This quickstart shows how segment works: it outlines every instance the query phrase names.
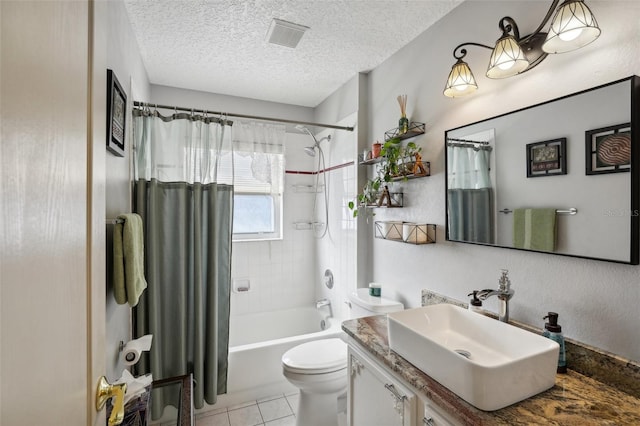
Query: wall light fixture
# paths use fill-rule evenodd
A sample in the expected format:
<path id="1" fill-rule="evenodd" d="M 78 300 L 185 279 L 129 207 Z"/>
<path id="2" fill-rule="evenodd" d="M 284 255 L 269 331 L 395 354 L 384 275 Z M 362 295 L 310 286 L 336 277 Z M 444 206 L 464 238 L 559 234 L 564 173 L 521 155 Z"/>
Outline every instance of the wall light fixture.
<path id="1" fill-rule="evenodd" d="M 525 72 L 533 68 L 545 59 L 549 53 L 563 53 L 578 49 L 594 41 L 600 35 L 601 31 L 592 13 L 582 0 L 566 0 L 558 7 L 560 0 L 553 0 L 551 5 L 542 22 L 534 32 L 521 38 L 517 24 L 511 17 L 503 17 L 498 24 L 502 34 L 493 47 L 473 42 L 466 42 L 459 45 L 454 49 L 453 54 L 457 61 L 452 67 L 443 94 L 448 97 L 460 97 L 477 90 L 477 84 L 470 68 L 463 60 L 467 53 L 465 46 L 475 46 L 492 50 L 486 76 L 493 79 L 506 78 Z M 548 32 L 541 32 L 553 16 Z"/>

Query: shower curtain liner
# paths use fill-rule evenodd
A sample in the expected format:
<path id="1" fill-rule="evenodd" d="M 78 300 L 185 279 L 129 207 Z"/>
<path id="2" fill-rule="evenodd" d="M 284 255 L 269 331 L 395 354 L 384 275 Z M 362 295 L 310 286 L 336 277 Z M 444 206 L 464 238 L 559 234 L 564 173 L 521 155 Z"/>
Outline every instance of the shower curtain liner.
<path id="1" fill-rule="evenodd" d="M 152 349 L 137 365 L 137 374 L 152 373 L 155 380 L 192 373 L 194 381 L 194 404 L 196 408 L 215 403 L 218 394 L 226 393 L 230 297 L 233 182 L 220 182 L 216 173 L 222 161 L 231 161 L 232 151 L 227 121 L 218 118 L 192 114 L 175 114 L 166 118 L 147 109 L 134 111 L 135 193 L 134 210 L 142 217 L 145 228 L 145 249 L 147 290 L 134 310 L 134 336 L 154 334 Z M 159 389 L 153 392 L 152 418 L 159 418 L 166 405 L 177 405 L 179 394 L 177 389 Z"/>

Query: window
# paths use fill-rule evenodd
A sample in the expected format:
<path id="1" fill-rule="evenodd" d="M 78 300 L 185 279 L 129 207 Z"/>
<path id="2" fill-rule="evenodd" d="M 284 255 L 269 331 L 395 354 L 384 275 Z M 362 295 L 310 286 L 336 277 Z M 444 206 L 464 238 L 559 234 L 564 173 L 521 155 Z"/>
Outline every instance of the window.
<path id="1" fill-rule="evenodd" d="M 224 174 L 233 175 L 234 188 L 233 241 L 248 241 L 282 239 L 282 196 L 284 184 L 284 152 L 285 126 L 251 122 L 236 121 L 233 125 L 233 170 L 219 170 L 217 175 Z"/>
<path id="2" fill-rule="evenodd" d="M 245 240 L 268 239 L 278 239 L 282 237 L 281 230 L 281 195 L 263 194 L 234 193 L 233 239 L 236 241 Z"/>
<path id="3" fill-rule="evenodd" d="M 282 239 L 282 186 L 278 183 L 283 177 L 272 176 L 273 173 L 281 173 L 284 156 L 283 154 L 274 154 L 234 152 L 234 201 L 233 224 L 233 240 L 238 241 Z M 226 172 L 220 169 L 219 174 Z M 264 172 L 261 177 L 260 169 Z"/>

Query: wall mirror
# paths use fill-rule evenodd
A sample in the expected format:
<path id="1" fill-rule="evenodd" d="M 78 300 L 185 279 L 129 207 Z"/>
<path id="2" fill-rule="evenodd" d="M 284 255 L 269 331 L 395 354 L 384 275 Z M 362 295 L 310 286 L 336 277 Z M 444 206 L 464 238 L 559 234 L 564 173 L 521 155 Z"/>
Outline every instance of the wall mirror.
<path id="1" fill-rule="evenodd" d="M 640 168 L 639 130 L 640 122 L 640 77 L 633 76 L 615 82 L 453 129 L 445 132 L 446 148 L 447 240 L 634 264 L 639 264 Z"/>

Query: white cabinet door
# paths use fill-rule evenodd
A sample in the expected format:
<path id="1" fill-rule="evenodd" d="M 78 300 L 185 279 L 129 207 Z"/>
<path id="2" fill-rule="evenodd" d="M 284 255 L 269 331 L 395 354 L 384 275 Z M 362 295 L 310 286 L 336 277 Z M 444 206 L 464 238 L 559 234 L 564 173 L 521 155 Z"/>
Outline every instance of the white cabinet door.
<path id="1" fill-rule="evenodd" d="M 369 359 L 361 353 L 350 346 L 349 351 L 348 417 L 350 426 L 412 426 L 416 424 L 416 395 Z"/>

